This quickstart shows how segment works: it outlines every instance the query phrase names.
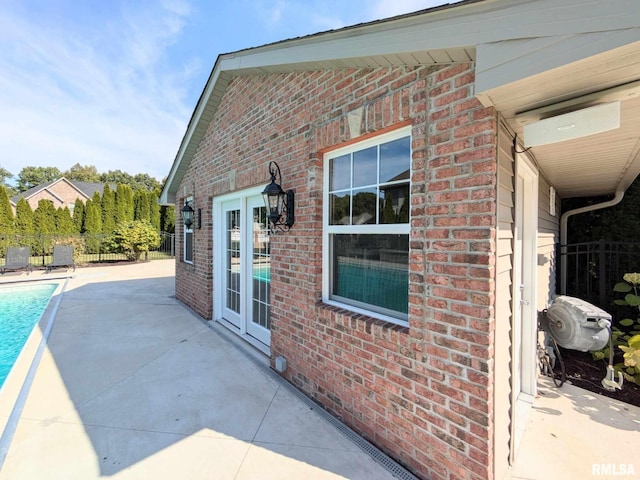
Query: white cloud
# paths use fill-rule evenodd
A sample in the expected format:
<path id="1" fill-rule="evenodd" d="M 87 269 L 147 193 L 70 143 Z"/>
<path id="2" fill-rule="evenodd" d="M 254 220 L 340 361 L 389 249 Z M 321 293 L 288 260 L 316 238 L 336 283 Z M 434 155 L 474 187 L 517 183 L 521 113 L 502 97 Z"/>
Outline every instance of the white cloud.
<path id="1" fill-rule="evenodd" d="M 153 4 L 144 9 L 126 6 L 122 17 L 109 18 L 100 28 L 72 29 L 0 9 L 0 112 L 0 165 L 16 175 L 25 166 L 56 166 L 63 171 L 76 163 L 95 165 L 99 171 L 119 169 L 132 173 L 147 173 L 160 179 L 168 172 L 189 119 L 191 105 L 185 106 L 186 89 L 185 84 L 199 67 L 192 62 L 171 71 L 165 59 L 166 49 L 177 39 L 185 25 L 185 16 L 189 14 L 188 4 L 177 1 L 162 1 L 162 7 Z"/>

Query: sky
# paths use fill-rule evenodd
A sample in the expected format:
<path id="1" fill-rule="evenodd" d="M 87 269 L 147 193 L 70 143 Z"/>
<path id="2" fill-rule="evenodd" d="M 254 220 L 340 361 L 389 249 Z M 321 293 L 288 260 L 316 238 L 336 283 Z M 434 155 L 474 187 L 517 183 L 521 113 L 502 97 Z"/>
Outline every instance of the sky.
<path id="1" fill-rule="evenodd" d="M 120 169 L 129 174 L 146 173 L 160 181 L 168 175 L 190 118 L 218 55 L 273 42 L 379 19 L 454 2 L 442 0 L 0 0 L 0 166 L 17 176 L 24 166 L 56 167 L 63 171 L 76 164 L 96 166 L 99 173 Z"/>

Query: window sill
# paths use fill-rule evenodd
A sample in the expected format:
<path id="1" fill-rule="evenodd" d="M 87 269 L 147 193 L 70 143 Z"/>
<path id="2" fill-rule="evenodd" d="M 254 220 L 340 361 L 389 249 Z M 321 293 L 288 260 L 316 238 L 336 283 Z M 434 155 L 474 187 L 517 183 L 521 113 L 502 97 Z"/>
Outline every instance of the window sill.
<path id="1" fill-rule="evenodd" d="M 324 310 L 331 310 L 342 314 L 348 317 L 363 317 L 363 319 L 378 322 L 384 327 L 389 328 L 402 327 L 400 328 L 409 330 L 409 322 L 404 320 L 399 319 L 385 315 L 376 313 L 346 304 L 326 299 L 324 299 L 316 305 L 318 308 Z"/>

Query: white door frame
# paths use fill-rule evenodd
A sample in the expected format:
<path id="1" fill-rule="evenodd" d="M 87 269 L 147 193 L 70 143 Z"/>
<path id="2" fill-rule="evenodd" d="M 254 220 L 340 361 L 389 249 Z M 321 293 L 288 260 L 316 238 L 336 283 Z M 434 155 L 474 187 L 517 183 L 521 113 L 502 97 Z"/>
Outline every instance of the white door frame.
<path id="1" fill-rule="evenodd" d="M 538 314 L 537 309 L 537 241 L 538 219 L 538 171 L 526 155 L 517 154 L 515 164 L 514 254 L 512 292 L 513 304 L 512 347 L 511 356 L 512 360 L 511 423 L 511 441 L 510 456 L 512 462 L 515 457 L 536 392 L 537 384 L 537 368 L 536 355 Z"/>
<path id="2" fill-rule="evenodd" d="M 212 207 L 213 263 L 213 319 L 228 327 L 267 354 L 271 335 L 257 335 L 253 332 L 258 341 L 254 342 L 247 331 L 251 306 L 250 289 L 246 284 L 252 277 L 252 266 L 247 257 L 252 254 L 252 242 L 253 222 L 248 219 L 247 212 L 258 204 L 252 198 L 261 194 L 263 187 L 255 187 L 250 189 L 235 192 L 214 198 Z M 225 269 L 226 227 L 225 206 L 237 204 L 240 211 L 241 253 L 240 270 L 242 272 L 241 289 L 240 313 L 237 325 L 225 319 Z"/>

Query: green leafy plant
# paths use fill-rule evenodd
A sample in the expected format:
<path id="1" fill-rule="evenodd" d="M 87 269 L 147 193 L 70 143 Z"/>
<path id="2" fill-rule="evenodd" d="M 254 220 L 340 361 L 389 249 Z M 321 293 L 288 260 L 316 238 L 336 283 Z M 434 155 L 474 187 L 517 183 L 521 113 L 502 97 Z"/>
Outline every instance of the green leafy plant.
<path id="1" fill-rule="evenodd" d="M 157 248 L 160 244 L 160 235 L 152 226 L 149 222 L 143 221 L 132 221 L 130 222 L 123 222 L 117 225 L 112 235 L 107 242 L 109 248 L 116 252 L 125 254 L 129 260 L 134 261 L 140 260 L 142 254 L 153 248 Z"/>
<path id="2" fill-rule="evenodd" d="M 614 326 L 612 326 L 612 338 L 614 346 L 617 346 L 623 353 L 623 361 L 614 365 L 614 368 L 622 373 L 626 380 L 640 384 L 640 297 L 639 293 L 640 283 L 640 273 L 628 273 L 623 276 L 623 282 L 617 283 L 614 287 L 614 291 L 623 294 L 625 298 L 613 300 L 616 305 L 631 307 L 631 311 L 636 313 L 636 318 L 625 318 L 621 320 Z"/>
<path id="3" fill-rule="evenodd" d="M 628 346 L 620 346 L 620 348 L 624 353 L 623 357 L 625 366 L 632 367 L 636 369 L 640 368 L 640 335 L 635 335 L 628 340 Z"/>

